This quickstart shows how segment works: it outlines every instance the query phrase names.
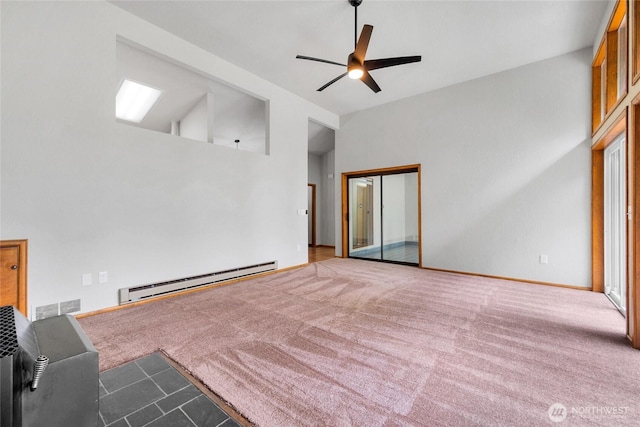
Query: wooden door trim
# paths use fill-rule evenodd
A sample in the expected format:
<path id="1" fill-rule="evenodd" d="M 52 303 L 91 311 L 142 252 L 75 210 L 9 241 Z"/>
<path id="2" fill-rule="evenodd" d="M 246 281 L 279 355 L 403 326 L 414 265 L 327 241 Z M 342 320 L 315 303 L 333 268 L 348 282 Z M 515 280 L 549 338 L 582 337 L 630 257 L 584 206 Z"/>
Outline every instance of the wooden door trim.
<path id="1" fill-rule="evenodd" d="M 604 267 L 604 150 L 594 150 L 592 152 L 592 198 L 591 202 L 592 218 L 592 292 L 604 292 L 604 282 L 605 278 Z"/>
<path id="2" fill-rule="evenodd" d="M 316 188 L 317 184 L 308 183 L 308 187 L 311 187 L 312 191 L 312 205 L 310 215 L 311 215 L 312 231 L 312 239 L 309 243 L 309 247 L 316 247 Z"/>
<path id="3" fill-rule="evenodd" d="M 27 299 L 27 252 L 28 240 L 4 240 L 0 242 L 0 248 L 6 248 L 17 247 L 19 259 L 18 268 L 18 305 L 16 308 L 28 318 Z"/>
<path id="4" fill-rule="evenodd" d="M 342 173 L 341 188 L 342 189 L 341 196 L 341 221 L 342 225 L 341 232 L 342 237 L 341 239 L 342 255 L 341 253 L 342 258 L 348 258 L 348 185 L 349 173 Z"/>
<path id="5" fill-rule="evenodd" d="M 387 175 L 391 174 L 417 172 L 418 174 L 418 184 L 417 182 L 418 193 L 418 266 L 422 268 L 422 237 L 421 188 L 421 164 L 413 164 L 409 165 L 392 167 L 376 169 L 372 169 L 342 173 L 341 186 L 341 221 L 342 227 L 341 232 L 342 240 L 341 244 L 342 250 L 341 258 L 348 258 L 348 178 L 362 177 L 370 175 Z"/>

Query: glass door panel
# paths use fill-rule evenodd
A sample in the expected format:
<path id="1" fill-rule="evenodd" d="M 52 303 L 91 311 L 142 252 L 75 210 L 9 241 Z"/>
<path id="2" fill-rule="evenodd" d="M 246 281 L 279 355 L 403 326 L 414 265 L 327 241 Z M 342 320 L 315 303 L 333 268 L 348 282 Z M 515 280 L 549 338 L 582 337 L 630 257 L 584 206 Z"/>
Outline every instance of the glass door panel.
<path id="1" fill-rule="evenodd" d="M 382 206 L 383 210 L 382 233 L 383 238 L 382 253 L 382 259 L 397 262 L 418 264 L 418 176 L 417 172 L 390 175 L 382 176 Z"/>
<path id="2" fill-rule="evenodd" d="M 605 236 L 604 246 L 605 252 L 605 293 L 622 314 L 626 313 L 626 223 L 627 219 L 626 210 L 626 197 L 625 140 L 623 136 L 605 149 L 605 210 L 604 214 Z"/>
<path id="3" fill-rule="evenodd" d="M 349 257 L 419 265 L 418 198 L 418 172 L 400 173 L 348 178 L 349 228 Z"/>
<path id="4" fill-rule="evenodd" d="M 373 259 L 381 259 L 380 234 L 378 231 L 380 227 L 380 176 L 349 178 L 350 221 L 349 240 L 349 256 L 354 257 Z"/>

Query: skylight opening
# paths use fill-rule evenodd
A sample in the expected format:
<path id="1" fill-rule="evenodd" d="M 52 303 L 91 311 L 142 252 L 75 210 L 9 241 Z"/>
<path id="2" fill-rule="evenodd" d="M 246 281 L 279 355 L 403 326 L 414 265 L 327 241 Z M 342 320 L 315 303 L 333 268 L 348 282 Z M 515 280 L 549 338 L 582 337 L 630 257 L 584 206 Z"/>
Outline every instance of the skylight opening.
<path id="1" fill-rule="evenodd" d="M 116 118 L 136 123 L 140 123 L 145 117 L 164 91 L 158 89 L 125 79 L 122 83 L 116 97 Z"/>

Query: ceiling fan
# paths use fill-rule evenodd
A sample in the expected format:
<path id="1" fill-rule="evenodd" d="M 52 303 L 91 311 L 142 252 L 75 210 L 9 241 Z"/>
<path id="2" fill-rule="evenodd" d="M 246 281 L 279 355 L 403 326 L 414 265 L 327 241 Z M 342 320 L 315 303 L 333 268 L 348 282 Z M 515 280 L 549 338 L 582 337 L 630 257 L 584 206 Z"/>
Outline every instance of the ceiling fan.
<path id="1" fill-rule="evenodd" d="M 421 61 L 421 56 L 410 56 L 386 58 L 381 59 L 365 60 L 366 53 L 373 29 L 372 25 L 365 24 L 359 38 L 357 36 L 357 9 L 363 0 L 348 0 L 351 5 L 355 8 L 354 51 L 348 57 L 347 64 L 343 64 L 336 62 L 318 58 L 300 55 L 295 56 L 298 59 L 303 59 L 347 67 L 347 71 L 317 89 L 320 92 L 347 75 L 353 79 L 359 79 L 369 87 L 373 92 L 378 93 L 381 89 L 368 71 Z"/>

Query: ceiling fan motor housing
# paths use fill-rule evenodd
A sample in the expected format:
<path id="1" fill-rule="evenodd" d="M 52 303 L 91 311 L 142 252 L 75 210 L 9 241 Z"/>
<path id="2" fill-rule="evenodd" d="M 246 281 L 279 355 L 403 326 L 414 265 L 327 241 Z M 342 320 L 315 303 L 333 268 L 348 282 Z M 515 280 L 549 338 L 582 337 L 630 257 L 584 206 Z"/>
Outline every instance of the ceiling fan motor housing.
<path id="1" fill-rule="evenodd" d="M 347 65 L 348 71 L 355 68 L 362 69 L 363 69 L 363 65 L 354 55 L 354 53 L 350 53 L 348 57 Z"/>

